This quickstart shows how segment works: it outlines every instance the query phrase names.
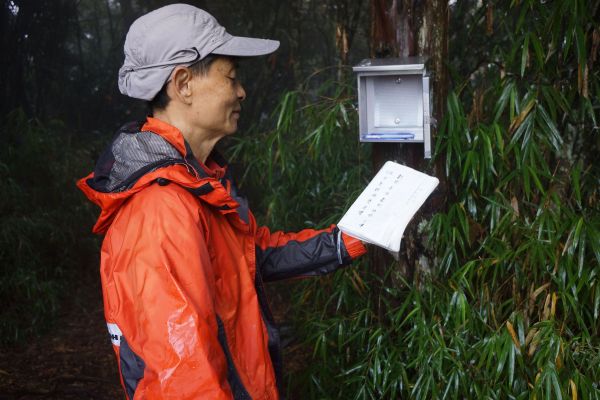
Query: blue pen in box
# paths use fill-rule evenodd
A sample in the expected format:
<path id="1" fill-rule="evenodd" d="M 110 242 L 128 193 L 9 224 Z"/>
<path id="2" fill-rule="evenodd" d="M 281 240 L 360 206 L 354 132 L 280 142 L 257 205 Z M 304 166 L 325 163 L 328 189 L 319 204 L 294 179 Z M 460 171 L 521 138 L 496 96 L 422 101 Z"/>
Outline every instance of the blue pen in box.
<path id="1" fill-rule="evenodd" d="M 396 133 L 376 134 L 372 133 L 364 136 L 367 139 L 372 139 L 380 141 L 384 141 L 389 140 L 387 141 L 408 140 L 415 140 L 415 135 L 411 133 Z"/>

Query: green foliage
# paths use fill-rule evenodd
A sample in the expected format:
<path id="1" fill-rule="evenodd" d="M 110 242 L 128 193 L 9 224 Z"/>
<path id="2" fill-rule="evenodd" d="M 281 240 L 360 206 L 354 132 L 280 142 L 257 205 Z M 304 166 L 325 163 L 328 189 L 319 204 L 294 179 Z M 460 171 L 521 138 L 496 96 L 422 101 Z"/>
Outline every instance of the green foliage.
<path id="1" fill-rule="evenodd" d="M 435 254 L 430 271 L 418 271 L 416 281 L 407 282 L 398 277 L 371 275 L 368 260 L 323 279 L 304 282 L 292 296 L 294 318 L 312 359 L 303 372 L 292 376 L 291 394 L 301 392 L 303 398 L 379 399 L 383 398 L 556 399 L 600 399 L 600 280 L 600 183 L 598 111 L 600 107 L 600 69 L 594 66 L 600 45 L 600 29 L 596 18 L 599 2 L 576 0 L 560 2 L 513 1 L 493 3 L 491 23 L 487 4 L 463 3 L 463 12 L 471 17 L 471 35 L 488 35 L 489 45 L 480 54 L 486 61 L 463 77 L 461 65 L 454 72 L 457 83 L 447 100 L 447 111 L 436 139 L 436 157 L 446 168 L 448 204 L 427 225 L 428 247 Z M 261 219 L 274 227 L 298 228 L 302 221 L 317 226 L 334 222 L 364 185 L 369 160 L 356 143 L 355 113 L 350 111 L 350 90 L 344 86 L 337 92 L 325 86 L 307 99 L 306 88 L 285 95 L 280 104 L 275 128 L 252 138 L 240 138 L 234 153 L 249 165 L 250 186 L 263 188 L 267 214 Z"/>
<path id="2" fill-rule="evenodd" d="M 34 120 L 28 120 L 20 110 L 9 114 L 3 121 L 0 139 L 0 230 L 0 301 L 3 305 L 0 317 L 0 335 L 2 344 L 10 343 L 40 332 L 53 320 L 59 308 L 63 290 L 67 289 L 73 278 L 93 265 L 90 256 L 96 247 L 93 241 L 85 238 L 92 220 L 89 206 L 82 205 L 81 197 L 76 190 L 74 177 L 83 175 L 82 167 L 89 156 L 89 152 L 83 151 L 64 134 L 62 124 L 56 121 L 46 125 Z"/>
<path id="3" fill-rule="evenodd" d="M 354 128 L 357 123 L 357 115 L 354 109 L 351 85 L 331 81 L 313 90 L 308 87 L 309 81 L 299 89 L 285 94 L 275 112 L 276 125 L 271 129 L 255 132 L 236 138 L 230 149 L 230 159 L 241 162 L 247 169 L 240 183 L 242 189 L 260 188 L 260 194 L 254 195 L 264 203 L 255 209 L 266 210 L 266 218 L 270 225 L 288 229 L 334 223 L 341 217 L 344 207 L 350 203 L 352 193 L 360 190 L 368 178 L 369 157 L 356 141 Z"/>

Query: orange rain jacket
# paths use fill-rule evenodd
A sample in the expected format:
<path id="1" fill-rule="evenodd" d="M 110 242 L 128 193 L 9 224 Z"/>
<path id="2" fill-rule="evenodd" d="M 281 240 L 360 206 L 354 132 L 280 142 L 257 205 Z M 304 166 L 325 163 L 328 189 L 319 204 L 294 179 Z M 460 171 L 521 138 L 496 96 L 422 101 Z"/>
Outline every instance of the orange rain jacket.
<path id="1" fill-rule="evenodd" d="M 143 124 L 135 123 L 124 126 L 99 161 L 93 173 L 77 182 L 79 187 L 102 210 L 93 232 L 105 234 L 101 252 L 101 276 L 106 321 L 119 364 L 122 384 L 129 399 L 278 399 L 281 392 L 281 364 L 279 335 L 266 301 L 263 282 L 291 277 L 320 275 L 331 272 L 365 252 L 362 242 L 343 234 L 334 226 L 324 230 L 304 230 L 298 233 L 270 232 L 267 228 L 258 226 L 244 199 L 237 192 L 224 163 L 214 152 L 205 165 L 199 164 L 178 129 L 151 117 Z"/>

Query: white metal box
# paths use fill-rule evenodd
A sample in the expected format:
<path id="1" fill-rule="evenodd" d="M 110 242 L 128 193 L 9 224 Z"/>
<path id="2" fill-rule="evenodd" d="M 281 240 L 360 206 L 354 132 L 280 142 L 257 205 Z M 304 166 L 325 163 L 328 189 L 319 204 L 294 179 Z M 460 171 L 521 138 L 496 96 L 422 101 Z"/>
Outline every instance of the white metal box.
<path id="1" fill-rule="evenodd" d="M 430 92 L 429 77 L 426 72 L 424 57 L 407 57 L 405 58 L 389 58 L 365 59 L 352 69 L 357 73 L 359 121 L 359 137 L 361 142 L 391 142 L 424 143 L 425 158 L 431 158 L 430 113 Z"/>

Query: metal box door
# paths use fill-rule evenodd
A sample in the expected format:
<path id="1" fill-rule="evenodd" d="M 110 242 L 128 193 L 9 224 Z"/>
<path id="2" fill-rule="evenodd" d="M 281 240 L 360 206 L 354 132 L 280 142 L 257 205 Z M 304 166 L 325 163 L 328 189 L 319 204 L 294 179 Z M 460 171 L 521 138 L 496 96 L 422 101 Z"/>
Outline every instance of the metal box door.
<path id="1" fill-rule="evenodd" d="M 415 134 L 414 140 L 422 140 L 423 118 L 423 90 L 422 75 L 384 75 L 380 76 L 371 76 L 367 78 L 366 86 L 367 92 L 367 102 L 372 108 L 367 111 L 368 130 L 370 133 L 385 134 L 411 133 Z"/>

